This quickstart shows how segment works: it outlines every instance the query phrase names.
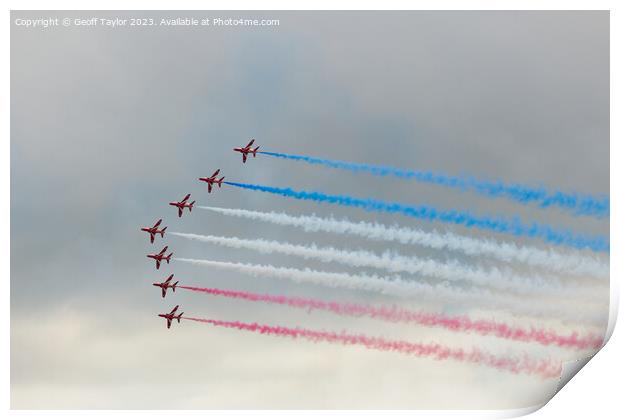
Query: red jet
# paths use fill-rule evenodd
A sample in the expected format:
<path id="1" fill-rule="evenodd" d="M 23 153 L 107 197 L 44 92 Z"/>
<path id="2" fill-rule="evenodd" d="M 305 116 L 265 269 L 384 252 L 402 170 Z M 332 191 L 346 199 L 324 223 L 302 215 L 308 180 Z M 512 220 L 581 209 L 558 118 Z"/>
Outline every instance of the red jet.
<path id="1" fill-rule="evenodd" d="M 190 213 L 195 203 L 195 200 L 190 203 L 187 202 L 190 197 L 191 194 L 187 194 L 181 201 L 177 202 L 170 202 L 169 204 L 178 208 L 178 216 L 181 217 L 183 213 L 183 209 L 185 208 L 189 208 Z"/>
<path id="2" fill-rule="evenodd" d="M 150 235 L 150 243 L 152 244 L 154 241 L 155 237 L 157 234 L 161 234 L 162 239 L 167 228 L 167 227 L 162 228 L 164 229 L 159 230 L 157 229 L 161 223 L 163 219 L 159 219 L 154 225 L 153 227 L 149 228 L 141 228 L 141 231 L 148 232 Z"/>
<path id="3" fill-rule="evenodd" d="M 175 289 L 178 283 L 178 281 L 174 282 L 175 283 L 170 283 L 174 275 L 175 274 L 171 274 L 164 282 L 160 283 L 153 283 L 153 285 L 161 288 L 162 290 L 162 298 L 165 298 L 167 289 L 171 288 L 174 293 Z"/>
<path id="4" fill-rule="evenodd" d="M 180 323 L 181 316 L 183 315 L 183 312 L 177 315 L 175 315 L 176 310 L 178 309 L 179 305 L 177 305 L 172 309 L 170 313 L 164 314 L 158 314 L 158 316 L 166 319 L 167 321 L 167 328 L 170 329 L 171 324 L 174 319 L 177 319 L 178 323 Z"/>
<path id="5" fill-rule="evenodd" d="M 247 159 L 247 155 L 251 153 L 254 157 L 256 157 L 256 153 L 260 146 L 255 147 L 257 148 L 251 149 L 252 144 L 254 143 L 255 139 L 252 139 L 248 144 L 248 145 L 242 148 L 235 148 L 232 150 L 242 153 L 243 157 L 243 163 L 245 163 Z"/>
<path id="6" fill-rule="evenodd" d="M 171 256 L 174 254 L 170 252 L 170 254 L 166 256 L 163 254 L 167 251 L 168 247 L 169 246 L 165 246 L 158 254 L 147 254 L 147 257 L 155 260 L 156 264 L 156 269 L 160 269 L 161 261 L 164 260 L 169 264 Z"/>
<path id="7" fill-rule="evenodd" d="M 208 193 L 211 193 L 213 185 L 213 184 L 217 184 L 221 189 L 222 181 L 223 181 L 225 177 L 221 177 L 219 180 L 215 177 L 219 174 L 220 170 L 221 169 L 217 169 L 210 177 L 202 177 L 198 179 L 201 181 L 205 181 L 208 185 Z"/>

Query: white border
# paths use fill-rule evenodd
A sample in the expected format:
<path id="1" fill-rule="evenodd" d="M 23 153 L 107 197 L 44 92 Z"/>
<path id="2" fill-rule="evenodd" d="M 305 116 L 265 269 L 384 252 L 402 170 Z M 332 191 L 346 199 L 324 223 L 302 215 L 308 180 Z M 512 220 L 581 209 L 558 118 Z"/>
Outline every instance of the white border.
<path id="1" fill-rule="evenodd" d="M 2 35 L 4 57 L 10 57 L 10 10 L 394 10 L 611 10 L 611 45 L 618 49 L 618 19 L 614 2 L 610 0 L 579 1 L 575 0 L 473 0 L 469 1 L 459 0 L 385 0 L 381 1 L 359 0 L 353 3 L 340 0 L 298 0 L 294 2 L 282 0 L 263 0 L 259 6 L 252 0 L 211 1 L 187 0 L 168 2 L 161 0 L 142 1 L 94 0 L 87 3 L 74 0 L 56 1 L 19 1 L 9 0 Z M 581 419 L 585 416 L 592 418 L 609 418 L 610 413 L 618 412 L 617 401 L 617 379 L 612 372 L 620 372 L 620 345 L 617 338 L 613 338 L 599 354 L 585 367 L 576 380 L 571 381 L 545 408 L 533 414 L 533 418 L 545 419 L 550 418 Z M 10 207 L 5 203 L 10 194 L 10 115 L 10 68 L 6 65 L 3 69 L 3 127 L 6 138 L 0 147 L 3 173 L 2 192 L 5 202 L 2 208 L 4 240 L 1 248 L 6 276 L 2 295 L 5 320 L 2 329 L 6 344 L 10 339 L 10 296 L 9 289 L 10 265 Z M 288 418 L 292 413 L 283 411 L 174 411 L 163 412 L 143 411 L 88 411 L 11 411 L 7 413 L 10 418 L 32 418 L 41 416 L 63 418 L 98 418 L 110 416 L 125 418 L 193 417 L 209 415 L 224 418 L 250 417 L 259 419 Z M 353 418 L 383 417 L 450 418 L 498 418 L 526 414 L 536 409 L 508 411 L 454 411 L 450 412 L 428 411 L 333 411 L 327 412 L 295 411 L 294 416 L 304 418 L 319 416 Z M 618 53 L 611 47 L 611 139 L 615 138 L 617 123 L 617 89 Z M 615 236 L 617 228 L 615 198 L 618 172 L 614 169 L 617 162 L 617 152 L 612 140 L 610 157 L 611 177 L 611 236 Z M 618 284 L 616 280 L 615 247 L 611 249 L 611 286 L 612 304 L 610 308 L 611 321 L 607 333 L 607 339 L 611 334 L 617 317 L 618 301 Z M 5 399 L 5 411 L 10 408 L 10 374 L 1 385 Z M 9 345 L 4 346 L 2 353 L 6 373 L 10 371 Z"/>
<path id="2" fill-rule="evenodd" d="M 97 0 L 92 0 L 86 3 L 76 0 L 57 0 L 53 1 L 37 0 L 8 0 L 9 10 L 246 10 L 250 11 L 255 10 L 611 10 L 615 2 L 611 0 L 470 0 L 385 0 L 381 1 L 365 0 L 358 0 L 353 4 L 346 0 L 298 0 L 294 2 L 283 0 L 262 0 L 258 6 L 257 1 L 247 0 L 212 0 L 207 3 L 203 0 L 180 0 L 176 1 L 152 0 L 147 2 L 138 0 L 111 0 L 107 1 Z M 146 4 L 151 7 L 145 8 Z"/>

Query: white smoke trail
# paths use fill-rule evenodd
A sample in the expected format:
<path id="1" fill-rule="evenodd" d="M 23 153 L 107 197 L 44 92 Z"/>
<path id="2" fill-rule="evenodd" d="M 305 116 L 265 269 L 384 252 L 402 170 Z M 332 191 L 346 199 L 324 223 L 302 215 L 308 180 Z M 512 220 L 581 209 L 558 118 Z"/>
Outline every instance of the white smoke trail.
<path id="1" fill-rule="evenodd" d="M 481 239 L 434 231 L 430 232 L 398 226 L 386 226 L 378 223 L 358 222 L 313 216 L 292 216 L 285 213 L 249 211 L 251 210 L 199 206 L 199 208 L 230 216 L 239 217 L 282 225 L 301 228 L 308 232 L 325 232 L 355 235 L 374 240 L 394 241 L 404 244 L 418 245 L 441 250 L 458 251 L 470 256 L 490 256 L 503 262 L 519 262 L 560 273 L 593 276 L 601 278 L 609 278 L 609 265 L 597 258 L 568 252 L 564 253 L 532 247 L 522 246 L 506 242 L 499 242 L 489 239 Z"/>
<path id="2" fill-rule="evenodd" d="M 430 284 L 401 279 L 400 277 L 384 277 L 363 274 L 353 275 L 342 273 L 316 271 L 306 268 L 302 270 L 292 268 L 217 261 L 182 258 L 176 258 L 175 261 L 239 272 L 257 277 L 266 277 L 290 280 L 299 283 L 309 283 L 336 288 L 344 288 L 374 292 L 403 298 L 414 298 L 418 300 L 463 303 L 474 308 L 483 307 L 516 315 L 532 317 L 554 317 L 561 320 L 603 326 L 607 321 L 607 309 L 600 305 L 567 303 L 565 307 L 557 303 L 551 304 L 545 299 L 539 301 L 534 298 L 523 299 L 500 296 L 487 290 L 472 288 L 465 289 L 452 286 L 448 283 Z"/>
<path id="3" fill-rule="evenodd" d="M 227 247 L 249 249 L 263 253 L 280 253 L 286 255 L 315 259 L 325 262 L 336 262 L 355 267 L 366 267 L 386 270 L 392 272 L 407 272 L 413 274 L 432 277 L 453 282 L 467 281 L 477 286 L 494 288 L 500 290 L 523 294 L 550 294 L 556 296 L 567 296 L 592 297 L 597 300 L 603 299 L 601 288 L 589 289 L 584 289 L 580 287 L 562 288 L 560 281 L 556 279 L 551 280 L 533 277 L 524 277 L 510 271 L 497 269 L 485 270 L 472 268 L 455 261 L 440 263 L 431 259 L 421 259 L 414 257 L 406 257 L 388 252 L 379 255 L 363 250 L 354 251 L 338 249 L 331 247 L 319 247 L 315 245 L 305 246 L 260 239 L 242 239 L 234 237 L 224 237 L 186 233 L 170 232 L 171 235 Z"/>

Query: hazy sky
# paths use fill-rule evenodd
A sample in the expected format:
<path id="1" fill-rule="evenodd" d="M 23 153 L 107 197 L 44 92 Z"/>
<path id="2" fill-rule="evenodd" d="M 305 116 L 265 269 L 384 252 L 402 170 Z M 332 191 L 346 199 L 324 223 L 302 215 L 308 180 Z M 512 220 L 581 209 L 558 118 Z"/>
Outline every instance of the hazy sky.
<path id="1" fill-rule="evenodd" d="M 454 362 L 441 362 L 356 348 L 269 337 L 184 322 L 169 331 L 156 315 L 179 303 L 188 315 L 362 332 L 468 347 L 478 344 L 504 353 L 525 350 L 546 356 L 548 349 L 432 329 L 381 323 L 204 296 L 181 290 L 163 300 L 151 284 L 173 273 L 184 284 L 364 302 L 387 301 L 379 295 L 246 276 L 173 262 L 159 271 L 143 256 L 168 244 L 176 256 L 280 265 L 334 271 L 362 272 L 340 265 L 224 248 L 168 237 L 151 245 L 140 228 L 162 217 L 168 230 L 382 251 L 386 249 L 443 260 L 459 256 L 335 235 L 316 234 L 194 210 L 180 219 L 167 203 L 190 193 L 203 205 L 334 216 L 489 236 L 483 232 L 426 223 L 407 218 L 281 198 L 226 186 L 209 195 L 197 179 L 221 168 L 227 180 L 348 194 L 512 217 L 608 236 L 609 220 L 572 216 L 560 210 L 543 210 L 408 181 L 353 174 L 260 156 L 244 165 L 232 149 L 256 138 L 262 149 L 496 179 L 596 194 L 609 194 L 609 15 L 605 12 L 105 12 L 12 12 L 12 19 L 45 17 L 238 17 L 280 19 L 279 27 L 162 28 L 67 28 L 29 29 L 11 26 L 11 403 L 14 408 L 514 408 L 537 404 L 553 393 L 555 383 Z M 472 310 L 466 302 L 444 304 L 392 298 L 395 303 L 465 314 Z M 526 243 L 508 235 L 497 238 Z"/>

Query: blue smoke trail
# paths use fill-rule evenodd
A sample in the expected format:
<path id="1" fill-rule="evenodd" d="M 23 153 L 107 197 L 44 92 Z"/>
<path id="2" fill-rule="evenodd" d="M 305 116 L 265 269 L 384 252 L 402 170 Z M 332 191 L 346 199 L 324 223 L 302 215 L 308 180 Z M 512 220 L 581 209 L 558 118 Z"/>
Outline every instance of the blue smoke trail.
<path id="1" fill-rule="evenodd" d="M 341 195 L 330 195 L 319 192 L 296 191 L 292 189 L 231 182 L 223 182 L 229 185 L 247 189 L 275 194 L 296 199 L 330 203 L 350 207 L 360 208 L 367 211 L 398 213 L 414 218 L 448 223 L 519 236 L 538 238 L 555 245 L 562 245 L 580 249 L 588 248 L 597 252 L 609 252 L 610 247 L 609 239 L 602 237 L 590 237 L 574 234 L 569 230 L 559 231 L 549 226 L 534 223 L 527 225 L 523 224 L 518 217 L 514 217 L 511 221 L 483 216 L 476 216 L 466 212 L 461 212 L 454 210 L 441 210 L 428 206 L 413 206 L 397 203 L 391 203 L 369 198 L 358 198 Z"/>
<path id="2" fill-rule="evenodd" d="M 552 192 L 547 191 L 543 188 L 533 188 L 517 184 L 505 184 L 500 181 L 485 181 L 470 177 L 457 177 L 426 171 L 420 171 L 408 170 L 391 167 L 339 161 L 306 156 L 269 152 L 257 152 L 265 155 L 292 160 L 301 161 L 311 164 L 316 164 L 338 169 L 342 169 L 354 172 L 366 172 L 376 176 L 392 176 L 405 179 L 414 179 L 420 182 L 429 183 L 465 190 L 473 190 L 480 194 L 492 197 L 504 196 L 524 204 L 536 202 L 539 207 L 544 208 L 555 206 L 573 211 L 576 215 L 589 215 L 599 217 L 609 216 L 610 210 L 610 201 L 609 196 L 601 196 L 597 198 L 585 194 L 567 193 L 558 191 Z"/>

